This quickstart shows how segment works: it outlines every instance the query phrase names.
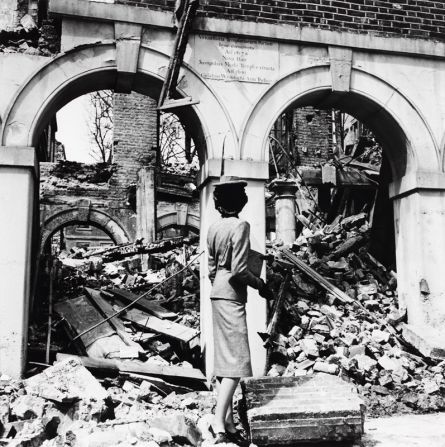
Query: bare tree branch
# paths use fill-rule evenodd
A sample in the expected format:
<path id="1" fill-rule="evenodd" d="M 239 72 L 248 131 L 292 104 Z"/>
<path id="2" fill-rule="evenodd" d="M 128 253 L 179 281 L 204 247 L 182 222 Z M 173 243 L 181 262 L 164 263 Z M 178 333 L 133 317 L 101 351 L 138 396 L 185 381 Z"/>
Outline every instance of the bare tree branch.
<path id="1" fill-rule="evenodd" d="M 112 163 L 113 135 L 113 92 L 110 90 L 101 90 L 89 94 L 90 105 L 92 110 L 89 123 L 89 129 L 91 141 L 94 145 L 90 154 L 96 161 L 106 163 Z"/>
<path id="2" fill-rule="evenodd" d="M 169 170 L 178 173 L 185 174 L 189 174 L 198 169 L 199 163 L 195 146 L 192 138 L 188 134 L 177 116 L 170 113 L 162 113 L 160 117 L 159 142 L 160 149 L 161 163 L 164 170 Z"/>

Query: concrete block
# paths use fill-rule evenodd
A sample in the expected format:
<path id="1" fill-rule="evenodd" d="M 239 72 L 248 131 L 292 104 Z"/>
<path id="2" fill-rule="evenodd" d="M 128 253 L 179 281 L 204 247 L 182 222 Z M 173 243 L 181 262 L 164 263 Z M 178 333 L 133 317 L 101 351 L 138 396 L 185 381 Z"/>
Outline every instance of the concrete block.
<path id="1" fill-rule="evenodd" d="M 49 400 L 62 403 L 67 402 L 72 402 L 81 399 L 88 401 L 92 400 L 101 403 L 106 399 L 108 395 L 106 391 L 90 372 L 82 365 L 81 361 L 77 359 L 67 358 L 48 368 L 40 374 L 34 376 L 28 379 L 24 382 L 26 391 L 29 394 L 36 395 Z"/>
<path id="2" fill-rule="evenodd" d="M 363 433 L 364 415 L 364 404 L 358 396 L 354 386 L 335 376 L 321 373 L 299 377 L 282 377 L 254 379 L 250 378 L 242 381 L 242 386 L 247 419 L 249 426 L 249 433 L 251 442 L 259 446 L 264 445 L 296 445 L 300 443 L 332 441 L 351 441 L 360 439 Z"/>
<path id="3" fill-rule="evenodd" d="M 405 340 L 422 354 L 428 357 L 438 359 L 445 359 L 445 343 L 443 335 L 438 331 L 431 328 L 423 328 L 416 326 L 405 324 L 403 327 L 402 335 Z"/>

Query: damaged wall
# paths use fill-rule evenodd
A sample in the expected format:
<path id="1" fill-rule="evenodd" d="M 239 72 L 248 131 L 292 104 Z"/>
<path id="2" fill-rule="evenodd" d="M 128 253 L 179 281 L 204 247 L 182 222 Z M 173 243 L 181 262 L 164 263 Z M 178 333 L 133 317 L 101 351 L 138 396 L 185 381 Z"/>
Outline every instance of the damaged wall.
<path id="1" fill-rule="evenodd" d="M 0 3 L 0 53 L 22 53 L 34 56 L 52 56 L 60 51 L 60 23 L 55 19 L 48 16 L 45 2 L 41 1 L 38 9 L 35 1 L 29 0 L 2 0 Z"/>
<path id="2" fill-rule="evenodd" d="M 110 180 L 110 185 L 119 200 L 124 200 L 131 186 L 136 184 L 138 171 L 144 166 L 154 166 L 156 162 L 157 132 L 157 120 L 156 101 L 152 98 L 136 93 L 129 94 L 114 94 L 114 103 L 113 107 L 114 119 L 114 126 L 113 130 L 114 136 L 114 163 L 116 167 L 115 173 Z"/>
<path id="3" fill-rule="evenodd" d="M 327 161 L 332 154 L 332 119 L 330 110 L 321 110 L 314 107 L 304 107 L 295 110 L 293 117 L 293 138 L 297 153 L 298 165 L 309 166 L 322 164 Z"/>
<path id="4" fill-rule="evenodd" d="M 87 202 L 89 208 L 104 213 L 123 229 L 131 241 L 137 237 L 136 202 L 136 194 L 139 171 L 144 167 L 155 167 L 156 161 L 157 133 L 157 121 L 156 100 L 133 92 L 132 94 L 115 94 L 113 111 L 114 117 L 114 132 L 113 164 L 100 163 L 96 164 L 85 164 L 69 161 L 62 161 L 58 163 L 40 163 L 40 199 L 40 222 L 43 229 L 55 215 L 72 209 L 83 208 Z M 157 182 L 160 188 L 157 229 L 161 230 L 173 226 L 186 226 L 199 232 L 199 205 L 185 189 L 184 184 L 194 179 L 169 174 L 161 175 Z M 150 210 L 144 210 L 148 214 L 155 211 L 153 202 Z M 85 219 L 84 223 L 88 222 L 89 214 L 83 214 Z M 176 184 L 172 182 L 171 177 L 175 177 Z"/>
<path id="5" fill-rule="evenodd" d="M 20 19 L 27 11 L 27 2 L 20 0 L 2 0 L 0 7 L 0 31 L 10 31 L 16 27 L 19 23 Z"/>
<path id="6" fill-rule="evenodd" d="M 79 205 L 79 201 L 89 201 L 91 209 L 105 212 L 123 228 L 131 241 L 136 237 L 136 187 L 139 169 L 146 166 L 153 166 L 156 160 L 157 126 L 156 101 L 148 97 L 134 93 L 130 95 L 118 94 L 114 95 L 114 105 L 113 109 L 114 117 L 114 163 L 110 165 L 102 163 L 90 165 L 67 161 L 59 163 L 41 163 L 41 212 L 40 219 L 42 227 L 55 214 Z"/>

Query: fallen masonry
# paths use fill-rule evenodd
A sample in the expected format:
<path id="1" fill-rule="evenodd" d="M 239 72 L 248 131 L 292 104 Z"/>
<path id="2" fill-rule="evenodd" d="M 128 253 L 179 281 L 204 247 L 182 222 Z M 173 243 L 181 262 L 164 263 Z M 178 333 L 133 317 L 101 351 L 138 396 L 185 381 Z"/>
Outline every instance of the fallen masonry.
<path id="1" fill-rule="evenodd" d="M 437 352 L 422 348 L 425 343 L 414 338 L 410 326 L 406 324 L 406 312 L 398 303 L 396 274 L 386 268 L 368 252 L 367 246 L 370 239 L 370 229 L 365 213 L 344 218 L 338 217 L 330 226 L 310 221 L 289 249 L 273 244 L 269 245 L 268 279 L 280 293 L 272 315 L 280 315 L 274 331 L 265 342 L 269 351 L 267 372 L 268 377 L 304 377 L 320 371 L 339 376 L 356 385 L 367 407 L 368 414 L 372 416 L 400 413 L 437 411 L 445 408 L 445 363 Z"/>
<path id="2" fill-rule="evenodd" d="M 198 445 L 212 443 L 208 428 L 216 399 L 201 371 L 199 337 L 199 258 L 190 264 L 198 252 L 193 240 L 178 238 L 146 245 L 141 243 L 90 251 L 75 248 L 47 264 L 54 291 L 52 305 L 43 299 L 39 306 L 42 318 L 30 327 L 29 378 L 23 382 L 0 376 L 0 445 L 84 445 L 88 441 L 97 444 Z M 235 401 L 246 431 L 257 446 L 268 443 L 285 444 L 313 441 L 356 440 L 363 434 L 364 402 L 369 416 L 406 412 L 428 412 L 445 408 L 444 362 L 436 359 L 433 352 L 418 352 L 411 347 L 405 311 L 398 306 L 396 274 L 387 269 L 368 253 L 369 227 L 366 214 L 344 218 L 338 217 L 330 226 L 303 219 L 307 226 L 289 249 L 270 243 L 267 258 L 268 280 L 277 297 L 270 311 L 267 331 L 260 334 L 268 351 L 268 363 L 264 378 L 246 380 Z M 143 267 L 141 255 L 148 255 L 148 263 Z"/>

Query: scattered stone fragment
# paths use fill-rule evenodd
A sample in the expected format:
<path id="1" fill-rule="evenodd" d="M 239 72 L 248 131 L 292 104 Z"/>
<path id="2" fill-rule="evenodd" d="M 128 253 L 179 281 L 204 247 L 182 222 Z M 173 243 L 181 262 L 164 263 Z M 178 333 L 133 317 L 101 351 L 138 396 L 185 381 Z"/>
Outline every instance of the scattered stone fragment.
<path id="1" fill-rule="evenodd" d="M 352 358 L 357 361 L 357 366 L 359 370 L 368 371 L 372 370 L 377 364 L 377 362 L 368 356 L 363 354 L 359 354 Z"/>
<path id="2" fill-rule="evenodd" d="M 440 388 L 436 382 L 437 381 L 435 381 L 431 379 L 423 379 L 422 382 L 423 388 L 426 394 L 432 394 L 437 392 L 441 389 Z"/>
<path id="3" fill-rule="evenodd" d="M 44 399 L 40 397 L 31 395 L 22 395 L 17 398 L 11 405 L 11 415 L 20 420 L 26 420 L 30 419 L 41 418 L 45 411 L 45 407 L 49 407 L 49 403 Z"/>
<path id="4" fill-rule="evenodd" d="M 388 371 L 392 371 L 396 369 L 397 368 L 397 364 L 390 358 L 386 355 L 380 357 L 378 361 L 379 365 L 384 369 Z"/>
<path id="5" fill-rule="evenodd" d="M 300 341 L 300 345 L 303 352 L 309 357 L 316 358 L 319 356 L 319 352 L 317 344 L 315 340 L 309 338 L 305 338 Z"/>

